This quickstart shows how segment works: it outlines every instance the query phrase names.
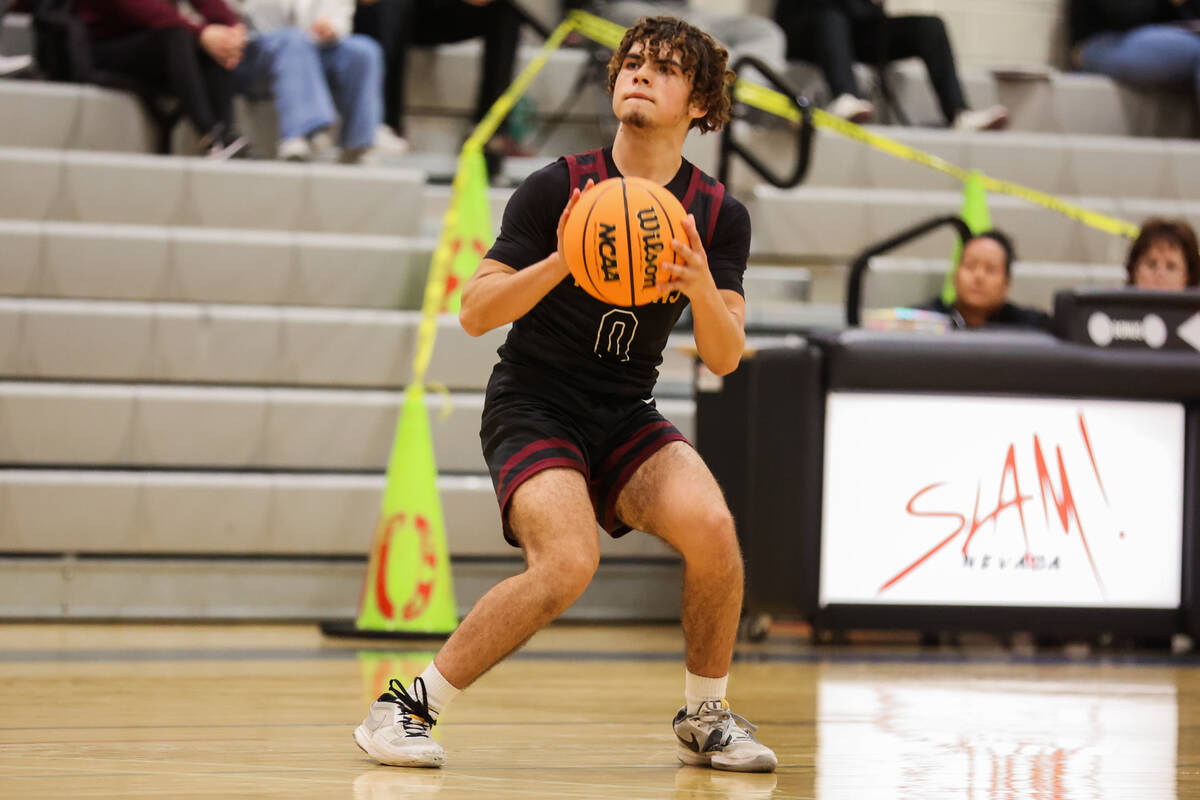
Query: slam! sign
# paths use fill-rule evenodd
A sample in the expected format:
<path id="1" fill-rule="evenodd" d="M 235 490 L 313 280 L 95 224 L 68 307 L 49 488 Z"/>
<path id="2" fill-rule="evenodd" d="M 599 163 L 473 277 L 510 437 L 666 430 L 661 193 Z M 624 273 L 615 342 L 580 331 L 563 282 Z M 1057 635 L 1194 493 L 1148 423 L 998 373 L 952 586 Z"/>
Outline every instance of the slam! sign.
<path id="1" fill-rule="evenodd" d="M 827 406 L 820 604 L 853 603 L 1174 608 L 1180 604 L 1184 439 L 1184 411 L 1180 404 L 1118 401 L 857 393 L 831 393 Z"/>

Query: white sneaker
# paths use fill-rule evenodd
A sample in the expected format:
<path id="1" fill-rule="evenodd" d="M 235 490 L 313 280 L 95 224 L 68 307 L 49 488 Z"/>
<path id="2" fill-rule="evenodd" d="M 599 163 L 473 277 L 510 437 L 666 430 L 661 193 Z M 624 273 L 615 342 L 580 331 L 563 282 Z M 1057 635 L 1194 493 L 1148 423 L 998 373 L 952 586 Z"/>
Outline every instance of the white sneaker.
<path id="1" fill-rule="evenodd" d="M 1005 106 L 997 104 L 985 109 L 975 110 L 963 110 L 956 116 L 952 127 L 957 130 L 970 131 L 998 130 L 1007 127 L 1009 120 L 1008 110 Z"/>
<path id="2" fill-rule="evenodd" d="M 431 731 L 437 720 L 429 708 L 424 681 L 419 677 L 412 682 L 413 694 L 409 694 L 398 680 L 392 679 L 389 683 L 388 690 L 372 703 L 366 718 L 354 731 L 354 740 L 361 749 L 382 764 L 412 767 L 441 767 L 445 757 L 443 747 L 431 737 Z"/>
<path id="3" fill-rule="evenodd" d="M 304 137 L 292 137 L 281 140 L 277 148 L 277 158 L 284 161 L 305 162 L 311 160 L 313 153 L 309 143 Z"/>
<path id="4" fill-rule="evenodd" d="M 778 764 L 777 758 L 771 750 L 755 740 L 753 733 L 757 728 L 742 717 L 731 712 L 726 700 L 709 700 L 702 704 L 696 714 L 688 715 L 684 706 L 673 720 L 672 726 L 677 737 L 677 757 L 682 763 L 694 766 L 709 766 L 715 769 L 742 772 L 773 772 Z"/>
<path id="5" fill-rule="evenodd" d="M 374 148 L 382 154 L 389 155 L 403 155 L 410 151 L 410 146 L 407 139 L 398 135 L 386 124 L 380 124 L 376 129 L 374 141 Z"/>
<path id="6" fill-rule="evenodd" d="M 371 147 L 364 147 L 362 148 L 343 148 L 340 153 L 338 159 L 339 163 L 348 164 L 371 165 L 378 163 L 378 156 L 375 148 Z"/>
<path id="7" fill-rule="evenodd" d="M 826 107 L 828 113 L 854 123 L 863 123 L 868 121 L 873 117 L 874 111 L 873 104 L 854 95 L 845 92 Z"/>
<path id="8" fill-rule="evenodd" d="M 205 159 L 221 161 L 237 158 L 245 158 L 250 155 L 249 146 L 249 140 L 243 136 L 239 136 L 227 142 L 215 141 L 209 145 L 205 153 Z"/>
<path id="9" fill-rule="evenodd" d="M 312 134 L 309 138 L 309 142 L 312 152 L 314 158 L 318 158 L 334 146 L 333 138 L 328 129 L 324 129 Z"/>

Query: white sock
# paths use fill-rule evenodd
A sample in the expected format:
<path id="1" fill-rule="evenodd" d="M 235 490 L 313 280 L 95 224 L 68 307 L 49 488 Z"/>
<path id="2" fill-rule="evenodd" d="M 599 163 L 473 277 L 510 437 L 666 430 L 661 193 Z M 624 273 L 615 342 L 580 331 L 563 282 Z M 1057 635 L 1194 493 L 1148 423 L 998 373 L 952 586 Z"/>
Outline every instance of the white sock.
<path id="1" fill-rule="evenodd" d="M 461 691 L 446 680 L 432 661 L 421 675 L 428 697 L 428 706 L 435 716 L 439 716 L 450 703 Z"/>
<path id="2" fill-rule="evenodd" d="M 686 670 L 685 689 L 685 698 L 688 715 L 697 713 L 701 704 L 707 700 L 715 699 L 720 700 L 725 699 L 728 680 L 728 674 L 719 678 L 702 677 Z"/>

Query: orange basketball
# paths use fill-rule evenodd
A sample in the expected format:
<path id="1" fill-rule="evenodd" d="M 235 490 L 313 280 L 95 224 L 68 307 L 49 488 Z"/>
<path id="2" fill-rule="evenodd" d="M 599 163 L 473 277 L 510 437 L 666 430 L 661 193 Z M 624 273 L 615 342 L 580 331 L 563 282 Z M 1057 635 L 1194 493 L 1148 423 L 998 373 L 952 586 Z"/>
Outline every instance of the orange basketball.
<path id="1" fill-rule="evenodd" d="M 682 224 L 685 212 L 679 200 L 664 187 L 644 179 L 633 177 L 607 179 L 583 193 L 567 220 L 564 233 L 563 246 L 568 267 L 580 286 L 599 300 L 618 306 L 636 306 L 655 301 L 659 296 L 655 281 L 661 265 L 676 261 L 671 239 L 687 240 Z"/>

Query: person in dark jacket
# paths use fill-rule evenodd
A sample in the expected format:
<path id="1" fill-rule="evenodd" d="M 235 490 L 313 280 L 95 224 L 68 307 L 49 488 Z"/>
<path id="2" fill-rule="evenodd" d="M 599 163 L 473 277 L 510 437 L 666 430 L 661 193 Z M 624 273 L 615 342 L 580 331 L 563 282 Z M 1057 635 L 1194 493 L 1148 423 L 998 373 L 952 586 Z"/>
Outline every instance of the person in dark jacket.
<path id="1" fill-rule="evenodd" d="M 480 81 L 473 120 L 479 122 L 513 79 L 519 40 L 521 19 L 509 0 L 359 0 L 352 27 L 354 32 L 371 36 L 381 45 L 384 58 L 384 104 L 383 121 L 394 136 L 390 137 L 382 130 L 385 146 L 406 149 L 405 137 L 405 79 L 408 51 L 411 46 L 430 46 L 482 37 L 484 41 Z"/>
<path id="2" fill-rule="evenodd" d="M 990 327 L 1012 327 L 1050 330 L 1051 322 L 1049 315 L 1035 309 L 1022 307 L 1009 302 L 1007 298 L 1011 283 L 1012 265 L 1015 255 L 1010 239 L 1000 231 L 992 230 L 975 236 L 964 243 L 961 257 L 954 274 L 955 302 L 948 306 L 938 297 L 926 304 L 924 308 L 946 314 L 958 328 L 975 329 Z"/>
<path id="3" fill-rule="evenodd" d="M 201 22 L 186 18 L 170 0 L 78 0 L 74 10 L 86 26 L 96 68 L 126 75 L 179 98 L 184 113 L 199 135 L 202 149 L 209 157 L 226 158 L 244 151 L 247 141 L 236 134 L 233 124 L 232 100 L 233 94 L 232 70 L 240 62 L 246 41 L 246 29 L 234 12 L 221 0 L 190 0 Z"/>
<path id="4" fill-rule="evenodd" d="M 1074 66 L 1084 71 L 1107 75 L 1117 80 L 1141 86 L 1181 85 L 1192 87 L 1200 103 L 1200 0 L 1070 0 L 1069 28 Z"/>
<path id="5" fill-rule="evenodd" d="M 970 110 L 960 84 L 949 38 L 941 17 L 912 15 L 890 16 L 885 13 L 882 0 L 776 0 L 774 17 L 787 36 L 787 59 L 813 62 L 821 67 L 833 99 L 826 111 L 854 122 L 869 122 L 874 112 L 873 104 L 863 98 L 852 70 L 855 61 L 881 67 L 894 60 L 918 56 L 924 62 L 944 117 L 952 127 L 967 130 L 997 129 L 1008 125 L 1008 110 L 998 104 L 986 109 Z"/>

